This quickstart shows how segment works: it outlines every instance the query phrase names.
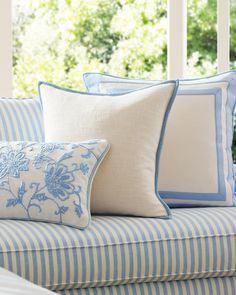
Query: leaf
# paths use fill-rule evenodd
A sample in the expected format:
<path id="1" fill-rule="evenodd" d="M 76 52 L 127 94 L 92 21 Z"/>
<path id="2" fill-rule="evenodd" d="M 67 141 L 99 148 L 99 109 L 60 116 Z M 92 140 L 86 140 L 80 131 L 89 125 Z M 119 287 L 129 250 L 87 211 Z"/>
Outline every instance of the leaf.
<path id="1" fill-rule="evenodd" d="M 84 213 L 83 212 L 82 208 L 80 204 L 77 204 L 75 201 L 73 202 L 75 206 L 75 212 L 79 218 L 80 217 L 82 217 L 80 216 Z"/>
<path id="2" fill-rule="evenodd" d="M 93 156 L 92 150 L 94 149 L 88 149 L 86 153 L 82 154 L 81 155 L 82 158 L 87 158 L 85 159 L 91 158 L 92 154 Z"/>
<path id="3" fill-rule="evenodd" d="M 84 163 L 81 163 L 79 167 L 80 171 L 84 174 L 82 175 L 86 175 L 89 171 L 89 167 L 88 164 Z"/>
<path id="4" fill-rule="evenodd" d="M 74 152 L 67 152 L 69 153 L 65 153 L 58 159 L 58 163 L 59 162 L 63 161 L 72 157 L 73 153 Z"/>
<path id="5" fill-rule="evenodd" d="M 0 188 L 6 188 L 4 189 L 9 188 L 9 182 L 7 181 L 3 181 L 1 182 L 0 183 Z"/>
<path id="6" fill-rule="evenodd" d="M 64 206 L 60 206 L 62 207 L 58 207 L 60 208 L 56 211 L 55 212 L 56 216 L 57 215 L 65 214 L 68 210 L 69 208 Z"/>
<path id="7" fill-rule="evenodd" d="M 6 207 L 14 207 L 19 204 L 21 203 L 20 199 L 16 198 L 10 198 L 12 199 L 8 199 L 7 202 Z"/>
<path id="8" fill-rule="evenodd" d="M 22 182 L 20 187 L 19 187 L 17 195 L 20 200 L 22 200 L 23 197 L 26 192 L 25 185 L 25 184 L 26 183 Z"/>
<path id="9" fill-rule="evenodd" d="M 71 148 L 74 149 L 81 147 L 81 145 L 79 144 L 72 144 Z"/>
<path id="10" fill-rule="evenodd" d="M 37 193 L 39 194 L 34 194 L 32 197 L 33 200 L 38 200 L 39 202 L 47 200 L 49 198 L 44 194 L 46 193 Z"/>
<path id="11" fill-rule="evenodd" d="M 89 140 L 91 141 L 87 141 L 86 144 L 89 145 L 93 145 L 98 143 L 100 141 L 98 140 Z"/>

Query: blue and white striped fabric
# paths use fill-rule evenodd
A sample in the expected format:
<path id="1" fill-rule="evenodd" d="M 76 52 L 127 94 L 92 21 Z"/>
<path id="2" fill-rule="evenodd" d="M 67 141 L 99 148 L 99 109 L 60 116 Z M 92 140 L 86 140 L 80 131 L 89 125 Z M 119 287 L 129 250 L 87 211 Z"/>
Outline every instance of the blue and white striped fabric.
<path id="1" fill-rule="evenodd" d="M 43 118 L 41 106 L 39 99 L 33 98 L 20 99 L 8 98 L 0 98 L 0 141 L 33 141 L 40 142 L 44 141 L 44 137 Z"/>
<path id="2" fill-rule="evenodd" d="M 148 218 L 93 216 L 91 226 L 83 231 L 60 225 L 31 222 L 7 220 L 0 220 L 0 266 L 6 268 L 35 283 L 56 291 L 67 289 L 85 288 L 137 283 L 193 279 L 215 277 L 236 276 L 236 207 L 226 208 L 217 208 L 172 209 L 173 219 L 167 220 Z"/>
<path id="3" fill-rule="evenodd" d="M 84 289 L 79 289 L 67 290 L 59 292 L 59 294 L 66 295 L 232 295 L 236 294 L 236 277 L 226 277 L 222 278 L 218 278 L 200 279 L 180 281 L 165 282 L 151 283 L 146 283 L 122 285 L 107 287 Z"/>

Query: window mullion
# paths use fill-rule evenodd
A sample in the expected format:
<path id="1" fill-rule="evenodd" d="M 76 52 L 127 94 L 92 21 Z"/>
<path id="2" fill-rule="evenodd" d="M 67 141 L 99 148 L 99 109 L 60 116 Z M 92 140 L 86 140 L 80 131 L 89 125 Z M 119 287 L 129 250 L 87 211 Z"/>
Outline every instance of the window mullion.
<path id="1" fill-rule="evenodd" d="M 184 78 L 187 59 L 187 0 L 168 0 L 168 78 L 171 79 Z"/>
<path id="2" fill-rule="evenodd" d="M 0 96 L 11 96 L 12 94 L 13 77 L 12 72 L 12 28 L 11 5 L 11 0 L 1 0 L 0 3 L 0 75 Z"/>
<path id="3" fill-rule="evenodd" d="M 217 37 L 217 47 L 218 67 L 218 71 L 221 72 L 229 70 L 230 52 L 230 33 L 229 29 L 230 25 L 230 1 L 228 0 L 218 0 L 217 11 L 218 34 Z"/>

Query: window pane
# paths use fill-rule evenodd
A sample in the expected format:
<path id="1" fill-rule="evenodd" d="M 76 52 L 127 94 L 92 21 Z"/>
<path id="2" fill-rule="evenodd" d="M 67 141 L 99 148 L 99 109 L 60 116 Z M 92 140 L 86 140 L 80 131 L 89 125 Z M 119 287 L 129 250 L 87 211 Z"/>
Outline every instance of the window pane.
<path id="1" fill-rule="evenodd" d="M 203 76 L 217 73 L 217 0 L 188 0 L 188 59 L 187 76 L 190 77 Z"/>
<path id="2" fill-rule="evenodd" d="M 37 80 L 44 80 L 58 84 L 62 86 L 83 89 L 82 74 L 87 71 L 108 72 L 122 76 L 155 79 L 166 78 L 167 52 L 167 0 L 42 0 L 13 0 L 14 30 L 14 96 L 21 96 L 37 95 Z"/>

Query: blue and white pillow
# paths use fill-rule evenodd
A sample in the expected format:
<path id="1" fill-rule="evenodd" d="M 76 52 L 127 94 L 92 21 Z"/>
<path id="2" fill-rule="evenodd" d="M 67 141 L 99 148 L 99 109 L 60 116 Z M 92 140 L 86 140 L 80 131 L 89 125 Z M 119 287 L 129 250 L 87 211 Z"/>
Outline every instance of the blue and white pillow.
<path id="1" fill-rule="evenodd" d="M 43 118 L 41 104 L 39 99 L 37 98 L 13 99 L 15 98 L 0 98 L 0 141 L 33 141 L 40 142 L 44 141 L 44 135 Z"/>
<path id="2" fill-rule="evenodd" d="M 88 227 L 90 220 L 90 201 L 91 185 L 97 169 L 109 148 L 108 144 L 106 140 L 93 140 L 79 143 L 46 143 L 24 142 L 0 142 L 0 219 L 17 219 L 49 222 L 67 225 L 82 229 Z"/>
<path id="3" fill-rule="evenodd" d="M 234 189 L 235 185 L 234 178 L 231 147 L 233 134 L 233 119 L 236 100 L 236 71 L 232 71 L 214 76 L 200 79 L 180 80 L 180 86 L 172 109 L 168 120 L 165 135 L 160 164 L 159 185 L 158 189 L 161 197 L 165 200 L 167 204 L 173 207 L 194 206 L 232 206 L 234 203 Z M 113 76 L 94 73 L 85 73 L 84 78 L 85 84 L 90 92 L 96 92 L 108 94 L 121 93 L 132 91 L 139 88 L 159 82 L 160 81 L 145 81 L 133 79 L 127 79 Z"/>

